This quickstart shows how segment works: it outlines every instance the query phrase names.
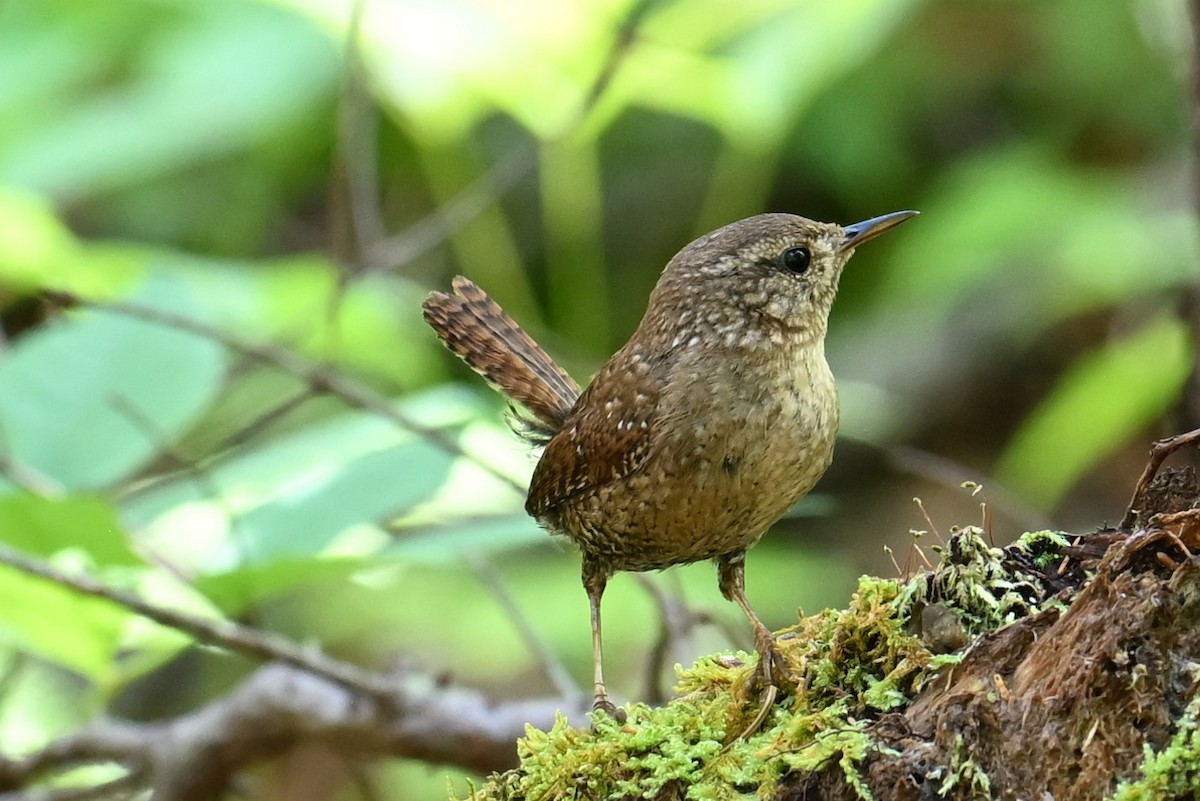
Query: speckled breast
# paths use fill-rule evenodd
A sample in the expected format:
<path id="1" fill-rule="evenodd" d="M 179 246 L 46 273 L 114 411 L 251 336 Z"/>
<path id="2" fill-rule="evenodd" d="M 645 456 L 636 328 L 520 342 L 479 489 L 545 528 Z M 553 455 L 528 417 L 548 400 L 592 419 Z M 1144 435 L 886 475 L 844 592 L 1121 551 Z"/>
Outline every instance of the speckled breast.
<path id="1" fill-rule="evenodd" d="M 645 467 L 569 502 L 562 510 L 563 521 L 586 554 L 615 570 L 649 570 L 736 553 L 749 547 L 819 480 L 830 464 L 838 425 L 838 403 L 833 379 L 821 348 L 788 353 L 751 354 L 745 358 L 701 359 L 694 367 L 681 361 L 657 410 L 654 443 Z"/>

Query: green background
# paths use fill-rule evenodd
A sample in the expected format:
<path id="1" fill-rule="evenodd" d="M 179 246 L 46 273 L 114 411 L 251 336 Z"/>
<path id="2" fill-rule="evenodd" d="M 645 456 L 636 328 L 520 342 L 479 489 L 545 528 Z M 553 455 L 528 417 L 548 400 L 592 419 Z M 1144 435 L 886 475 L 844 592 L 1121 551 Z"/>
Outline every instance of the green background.
<path id="1" fill-rule="evenodd" d="M 1187 385 L 1196 337 L 1189 316 L 1197 260 L 1188 133 L 1189 27 L 1179 2 L 888 0 L 792 1 L 332 0 L 22 0 L 0 3 L 0 376 L 0 539 L 22 549 L 193 614 L 236 617 L 378 667 L 409 658 L 504 699 L 554 691 L 495 595 L 495 580 L 581 685 L 590 674 L 586 608 L 575 555 L 523 517 L 521 496 L 470 461 L 447 454 L 386 416 L 310 390 L 299 377 L 212 337 L 122 312 L 60 308 L 41 292 L 53 288 L 199 322 L 277 359 L 297 356 L 349 378 L 521 484 L 534 461 L 503 429 L 503 403 L 442 351 L 419 317 L 420 299 L 461 272 L 485 287 L 582 381 L 633 331 L 661 267 L 688 239 L 729 221 L 770 209 L 845 223 L 908 207 L 923 215 L 861 251 L 844 274 L 827 348 L 843 397 L 843 436 L 828 477 L 749 557 L 748 594 L 771 626 L 785 626 L 799 607 L 843 606 L 859 572 L 895 573 L 886 544 L 905 568 L 918 566 L 910 529 L 928 530 L 921 547 L 982 518 L 998 543 L 1046 525 L 1078 531 L 1119 519 L 1151 439 L 1200 425 Z M 104 711 L 143 719 L 180 713 L 221 694 L 252 666 L 112 608 L 3 568 L 0 584 L 0 749 L 26 751 Z M 619 697 L 646 698 L 645 658 L 658 629 L 650 595 L 625 575 L 606 594 L 608 669 Z M 738 647 L 750 644 L 738 611 L 721 600 L 709 564 L 668 572 L 664 585 L 730 625 Z M 443 771 L 397 762 L 376 769 L 378 786 L 412 797 L 442 797 Z M 721 626 L 704 626 L 678 648 L 678 661 L 731 645 Z"/>

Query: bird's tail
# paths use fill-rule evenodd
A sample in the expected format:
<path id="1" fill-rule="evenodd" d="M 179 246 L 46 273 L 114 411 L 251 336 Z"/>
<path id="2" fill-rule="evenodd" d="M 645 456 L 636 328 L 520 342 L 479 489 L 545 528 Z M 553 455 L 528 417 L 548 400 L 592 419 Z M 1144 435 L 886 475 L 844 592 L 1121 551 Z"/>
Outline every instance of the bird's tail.
<path id="1" fill-rule="evenodd" d="M 456 277 L 452 283 L 453 293 L 434 292 L 423 303 L 424 318 L 446 346 L 506 397 L 523 406 L 534 418 L 518 420 L 514 427 L 525 437 L 536 442 L 544 442 L 557 432 L 581 393 L 579 385 L 491 298 L 478 285 L 463 277 Z"/>

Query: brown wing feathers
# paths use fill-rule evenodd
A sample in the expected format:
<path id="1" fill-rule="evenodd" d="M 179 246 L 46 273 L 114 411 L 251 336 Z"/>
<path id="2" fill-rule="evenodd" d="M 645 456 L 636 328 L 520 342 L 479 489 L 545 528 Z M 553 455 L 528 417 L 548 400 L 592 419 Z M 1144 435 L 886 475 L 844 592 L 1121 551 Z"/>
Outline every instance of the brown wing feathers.
<path id="1" fill-rule="evenodd" d="M 546 430 L 534 433 L 551 434 L 558 430 L 581 393 L 580 388 L 510 316 L 478 286 L 466 278 L 458 277 L 452 282 L 453 293 L 434 292 L 423 303 L 424 318 L 447 347 L 506 396 L 527 409 Z"/>

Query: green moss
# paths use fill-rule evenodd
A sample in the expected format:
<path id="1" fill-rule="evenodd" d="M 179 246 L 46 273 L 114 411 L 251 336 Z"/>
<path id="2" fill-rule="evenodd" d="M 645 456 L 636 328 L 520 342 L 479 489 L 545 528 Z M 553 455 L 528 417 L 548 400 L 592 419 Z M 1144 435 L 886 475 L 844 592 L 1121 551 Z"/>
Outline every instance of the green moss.
<path id="1" fill-rule="evenodd" d="M 953 661 L 954 657 L 936 656 L 909 630 L 907 616 L 898 604 L 903 588 L 898 581 L 863 577 L 847 610 L 826 610 L 802 620 L 779 634 L 778 648 L 791 675 L 796 678 L 797 691 L 793 696 L 793 710 L 801 712 L 818 711 L 848 700 L 847 715 L 857 716 L 892 710 L 904 704 L 927 673 Z"/>
<path id="2" fill-rule="evenodd" d="M 836 768 L 864 800 L 871 797 L 859 773 L 862 763 L 881 748 L 870 735 L 869 724 L 886 712 L 901 710 L 931 675 L 960 658 L 957 654 L 934 654 L 915 632 L 910 619 L 925 604 L 940 603 L 960 615 L 973 636 L 1038 610 L 1042 593 L 1034 575 L 1023 574 L 1001 550 L 988 546 L 980 529 L 968 528 L 953 536 L 937 569 L 905 582 L 864 577 L 846 610 L 823 610 L 778 633 L 777 646 L 784 675 L 781 695 L 759 731 L 746 739 L 736 739 L 758 710 L 759 695 L 753 684 L 756 656 L 742 653 L 705 657 L 679 673 L 678 698 L 660 709 L 633 704 L 623 725 L 603 715 L 593 716 L 594 730 L 573 728 L 561 717 L 547 733 L 530 728 L 519 744 L 520 768 L 493 777 L 470 796 L 474 801 L 554 801 L 561 799 L 653 798 L 665 794 L 694 801 L 731 801 L 752 796 L 767 797 L 782 777 Z M 986 795 L 989 777 L 961 755 L 947 769 L 942 792 L 967 785 Z M 1050 532 L 1028 535 L 1031 556 L 1061 546 Z"/>
<path id="3" fill-rule="evenodd" d="M 1042 569 L 1050 569 L 1062 560 L 1062 549 L 1071 544 L 1068 536 L 1060 532 L 1048 530 L 1025 533 L 1016 541 L 1015 546 L 1031 555 L 1035 564 Z"/>
<path id="4" fill-rule="evenodd" d="M 938 796 L 945 797 L 957 787 L 961 787 L 968 797 L 980 799 L 984 801 L 991 798 L 991 781 L 987 774 L 970 758 L 966 756 L 963 737 L 960 735 L 955 738 L 954 748 L 951 757 L 951 763 L 938 790 Z"/>
<path id="5" fill-rule="evenodd" d="M 1108 801 L 1158 801 L 1162 799 L 1195 797 L 1200 794 L 1200 693 L 1191 700 L 1177 724 L 1175 733 L 1166 747 L 1156 753 L 1146 744 L 1141 779 L 1133 782 L 1122 782 Z"/>
<path id="6" fill-rule="evenodd" d="M 904 588 L 899 603 L 901 612 L 909 616 L 918 613 L 924 605 L 936 603 L 949 607 L 954 611 L 967 634 L 972 637 L 992 631 L 1060 602 L 1046 599 L 1042 580 L 1036 573 L 1021 569 L 1002 549 L 989 545 L 982 529 L 973 526 L 956 531 L 945 548 L 938 550 L 942 558 L 934 570 L 913 578 Z M 1061 560 L 1061 548 L 1067 544 L 1066 538 L 1054 532 L 1044 531 L 1024 535 L 1010 548 L 1028 554 L 1037 566 Z"/>

